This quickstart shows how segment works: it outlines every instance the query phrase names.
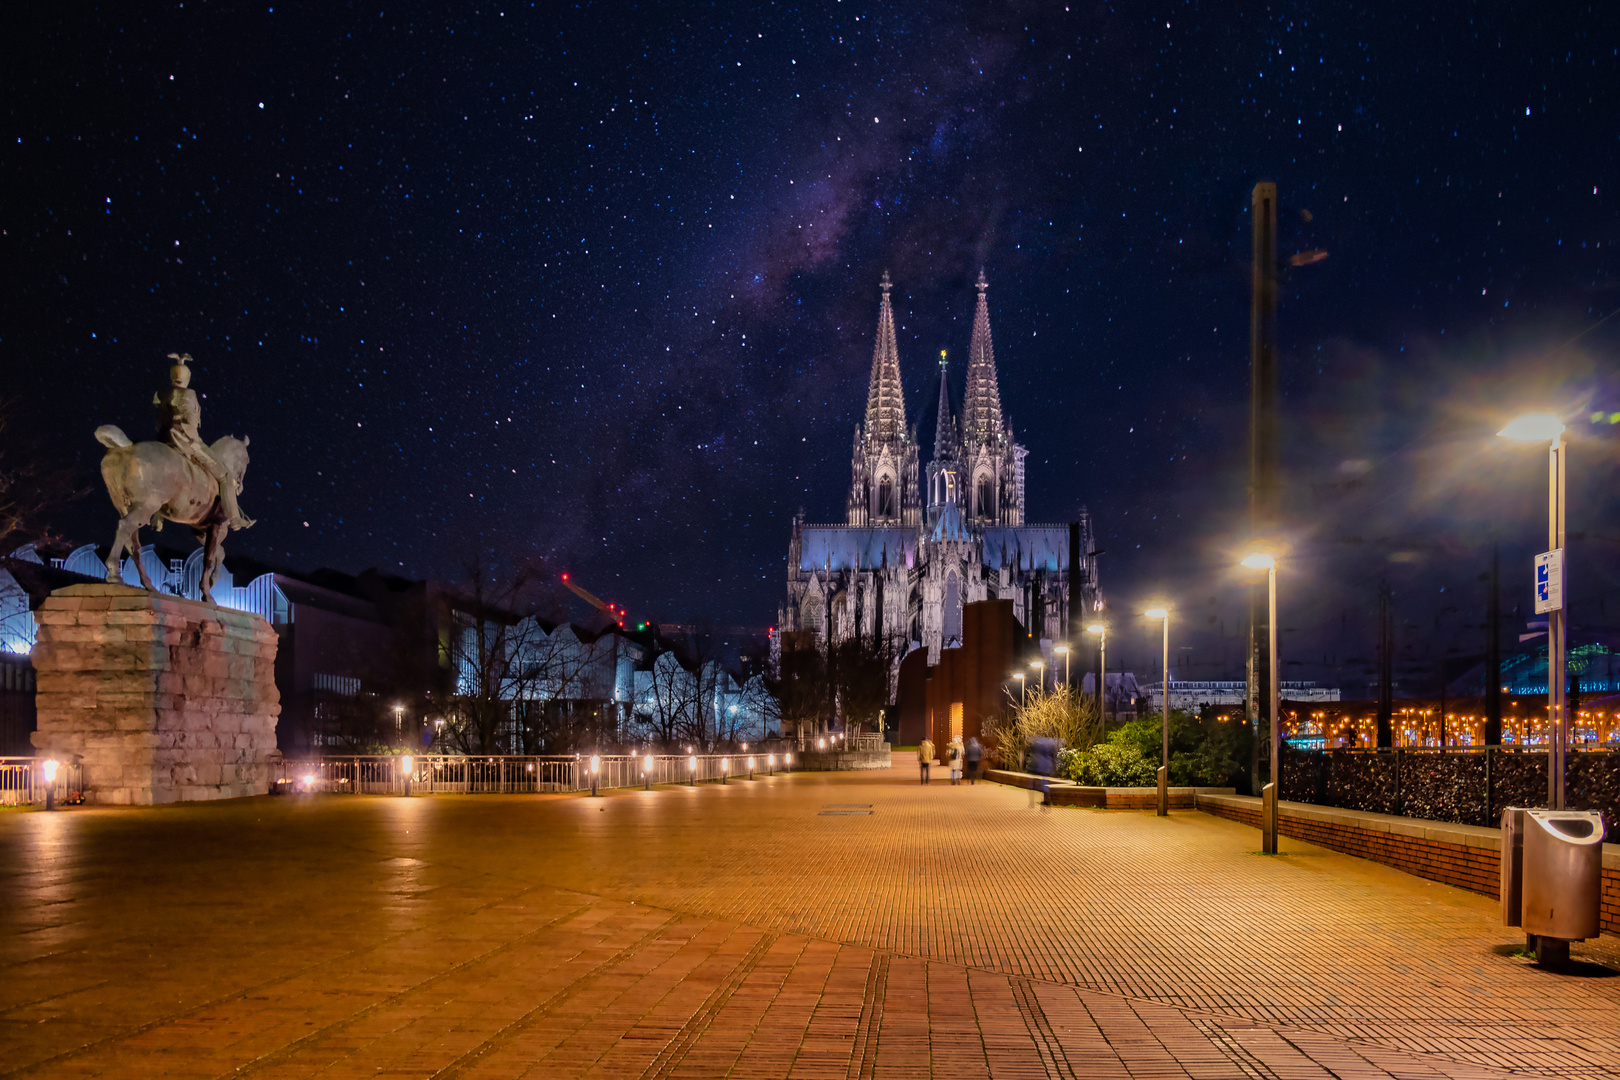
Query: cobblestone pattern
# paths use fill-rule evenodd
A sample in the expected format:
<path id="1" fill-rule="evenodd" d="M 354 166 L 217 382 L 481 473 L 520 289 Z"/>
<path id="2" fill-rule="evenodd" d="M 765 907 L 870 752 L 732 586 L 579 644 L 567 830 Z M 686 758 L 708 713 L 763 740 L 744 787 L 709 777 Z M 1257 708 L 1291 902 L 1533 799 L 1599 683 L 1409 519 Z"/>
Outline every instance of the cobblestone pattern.
<path id="1" fill-rule="evenodd" d="M 54 592 L 35 614 L 40 629 L 32 657 L 37 674 L 37 728 L 32 741 L 42 754 L 82 763 L 86 800 L 93 803 L 146 804 L 238 797 L 266 793 L 280 707 L 273 669 L 278 638 L 268 624 L 254 615 L 120 585 L 75 585 Z"/>
<path id="2" fill-rule="evenodd" d="M 1278 833 L 1351 855 L 1376 861 L 1415 875 L 1498 899 L 1500 890 L 1500 855 L 1497 849 L 1472 847 L 1430 839 L 1369 831 L 1344 825 L 1297 818 L 1280 806 L 1278 814 Z M 1600 926 L 1605 933 L 1620 934 L 1620 872 L 1606 866 L 1602 872 Z M 1260 817 L 1257 799 L 1253 806 L 1200 802 L 1201 811 L 1259 829 Z"/>
<path id="3" fill-rule="evenodd" d="M 182 806 L 138 813 L 106 810 L 1 814 L 0 1071 L 19 1076 L 866 1077 L 1394 1077 L 1614 1076 L 1620 1057 L 1620 979 L 1556 977 L 1500 950 L 1520 940 L 1497 927 L 1491 901 L 1292 840 L 1278 859 L 1255 857 L 1253 832 L 1207 815 L 1036 809 L 1025 793 L 992 784 L 918 786 L 909 774 L 802 775 L 602 796 L 313 797 Z M 1575 947 L 1588 976 L 1620 962 L 1609 940 Z M 821 816 L 826 807 L 859 805 L 871 816 Z"/>

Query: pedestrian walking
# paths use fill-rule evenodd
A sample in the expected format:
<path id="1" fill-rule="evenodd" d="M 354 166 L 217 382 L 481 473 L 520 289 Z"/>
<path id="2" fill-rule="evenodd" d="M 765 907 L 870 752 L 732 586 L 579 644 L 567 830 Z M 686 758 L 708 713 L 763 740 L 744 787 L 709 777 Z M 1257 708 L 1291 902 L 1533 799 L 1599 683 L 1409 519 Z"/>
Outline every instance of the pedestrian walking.
<path id="1" fill-rule="evenodd" d="M 1030 749 L 1031 771 L 1039 777 L 1038 788 L 1042 795 L 1041 806 L 1050 806 L 1049 790 L 1050 778 L 1055 769 L 1058 744 L 1056 739 L 1044 736 L 1032 740 Z"/>
<path id="2" fill-rule="evenodd" d="M 930 767 L 935 751 L 934 745 L 928 738 L 924 737 L 919 745 L 918 752 L 920 768 L 920 784 L 927 785 L 930 781 Z"/>
<path id="3" fill-rule="evenodd" d="M 983 756 L 983 746 L 976 736 L 970 736 L 966 742 L 964 753 L 967 776 L 970 784 L 976 783 Z"/>
<path id="4" fill-rule="evenodd" d="M 964 745 L 960 735 L 951 739 L 947 751 L 947 759 L 950 783 L 954 786 L 959 784 L 962 776 L 964 753 Z"/>

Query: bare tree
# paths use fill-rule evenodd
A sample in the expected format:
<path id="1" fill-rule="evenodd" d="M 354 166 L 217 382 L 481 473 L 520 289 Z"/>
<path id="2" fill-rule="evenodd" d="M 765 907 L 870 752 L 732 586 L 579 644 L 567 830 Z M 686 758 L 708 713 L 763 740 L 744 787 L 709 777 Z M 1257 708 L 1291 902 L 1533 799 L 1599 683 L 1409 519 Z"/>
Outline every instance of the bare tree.
<path id="1" fill-rule="evenodd" d="M 810 632 L 784 634 L 781 654 L 776 673 L 766 679 L 764 685 L 768 695 L 767 723 L 774 721 L 782 738 L 800 737 L 819 730 L 828 708 L 829 698 L 826 663 Z"/>
<path id="2" fill-rule="evenodd" d="M 856 635 L 830 646 L 828 658 L 828 680 L 834 691 L 840 714 L 852 734 L 857 734 L 866 724 L 877 726 L 880 713 L 889 703 L 890 676 L 893 664 L 893 647 L 882 637 L 868 638 Z"/>
<path id="3" fill-rule="evenodd" d="M 16 400 L 0 398 L 0 552 L 9 552 L 17 543 L 59 541 L 50 524 L 51 516 L 67 505 L 85 496 L 90 489 L 78 481 L 72 470 L 57 463 L 46 441 L 20 423 L 21 408 Z"/>
<path id="4" fill-rule="evenodd" d="M 454 682 L 444 732 L 446 740 L 463 753 L 492 754 L 518 748 L 519 703 L 543 699 L 543 688 L 558 677 L 555 666 L 531 659 L 551 653 L 542 624 L 532 613 L 541 598 L 542 568 L 532 563 L 505 570 L 478 556 L 468 562 L 462 589 L 451 599 L 443 638 Z"/>

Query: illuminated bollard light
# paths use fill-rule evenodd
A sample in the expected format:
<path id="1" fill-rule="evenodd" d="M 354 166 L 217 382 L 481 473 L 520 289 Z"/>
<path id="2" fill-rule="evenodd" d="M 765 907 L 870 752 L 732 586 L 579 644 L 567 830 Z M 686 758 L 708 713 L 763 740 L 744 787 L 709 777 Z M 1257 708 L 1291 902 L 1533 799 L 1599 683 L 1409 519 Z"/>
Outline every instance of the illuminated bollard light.
<path id="1" fill-rule="evenodd" d="M 729 758 L 722 758 L 721 764 L 722 776 L 722 785 L 726 784 L 729 772 Z"/>
<path id="2" fill-rule="evenodd" d="M 747 759 L 748 779 L 752 780 L 754 778 L 755 760 L 752 756 Z"/>
<path id="3" fill-rule="evenodd" d="M 689 757 L 689 786 L 695 786 L 695 776 L 697 768 L 697 760 L 695 756 Z"/>
<path id="4" fill-rule="evenodd" d="M 315 774 L 311 773 L 306 773 L 302 779 L 302 785 L 306 793 L 312 793 L 315 789 Z"/>
<path id="5" fill-rule="evenodd" d="M 650 790 L 650 777 L 653 767 L 653 757 L 649 754 L 644 757 L 643 764 L 644 790 Z"/>
<path id="6" fill-rule="evenodd" d="M 774 776 L 775 756 L 773 753 L 768 756 L 768 776 Z"/>
<path id="7" fill-rule="evenodd" d="M 46 792 L 46 801 L 45 810 L 50 811 L 55 811 L 55 790 L 59 766 L 59 762 L 54 759 L 48 759 L 40 764 Z"/>
<path id="8" fill-rule="evenodd" d="M 407 797 L 411 795 L 411 782 L 414 775 L 415 762 L 413 756 L 408 754 L 401 757 L 400 765 L 403 793 Z"/>
<path id="9" fill-rule="evenodd" d="M 825 739 L 818 736 L 817 743 L 817 747 L 818 751 L 825 749 Z"/>
<path id="10" fill-rule="evenodd" d="M 784 752 L 784 771 L 790 771 L 792 762 L 792 752 Z"/>
<path id="11" fill-rule="evenodd" d="M 590 773 L 591 795 L 598 796 L 598 784 L 600 765 L 600 759 L 598 755 L 592 755 L 589 766 Z"/>

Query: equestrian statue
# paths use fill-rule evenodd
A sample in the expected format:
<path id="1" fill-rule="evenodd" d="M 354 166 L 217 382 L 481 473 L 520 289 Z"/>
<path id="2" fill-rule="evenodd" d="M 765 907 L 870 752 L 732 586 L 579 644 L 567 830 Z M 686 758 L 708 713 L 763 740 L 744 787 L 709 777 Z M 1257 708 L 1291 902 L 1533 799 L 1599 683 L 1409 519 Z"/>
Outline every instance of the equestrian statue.
<path id="1" fill-rule="evenodd" d="M 106 561 L 108 583 L 118 584 L 124 551 L 132 553 L 143 588 L 155 589 L 140 556 L 139 531 L 144 525 L 160 531 L 164 518 L 189 527 L 205 549 L 205 562 L 200 582 L 203 599 L 213 604 L 212 592 L 223 557 L 223 539 L 230 529 L 248 529 L 255 522 L 243 516 L 236 501 L 248 463 L 248 438 L 222 437 L 209 446 L 199 438 L 200 406 L 198 395 L 190 387 L 190 354 L 171 354 L 170 385 L 152 399 L 157 409 L 159 441 L 133 443 L 117 425 L 104 425 L 96 429 L 95 438 L 108 448 L 101 465 L 102 476 L 121 519 Z"/>

